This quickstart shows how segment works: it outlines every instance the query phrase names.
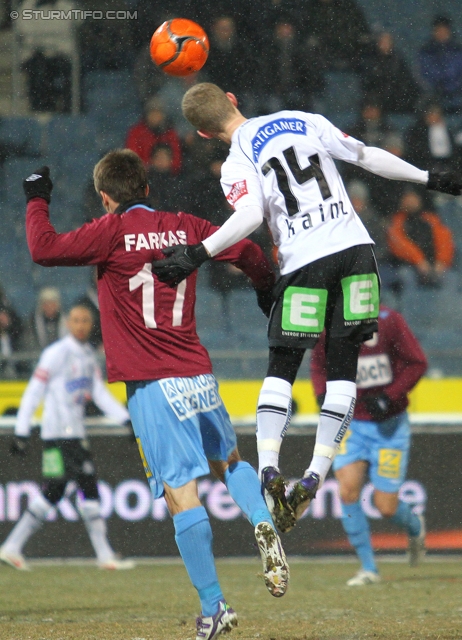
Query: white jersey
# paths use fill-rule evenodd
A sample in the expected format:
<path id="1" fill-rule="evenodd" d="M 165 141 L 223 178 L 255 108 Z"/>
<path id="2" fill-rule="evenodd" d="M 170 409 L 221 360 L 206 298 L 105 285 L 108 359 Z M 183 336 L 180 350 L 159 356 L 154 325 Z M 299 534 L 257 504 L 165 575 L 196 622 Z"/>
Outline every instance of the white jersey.
<path id="1" fill-rule="evenodd" d="M 85 437 L 85 402 L 92 398 L 97 406 L 108 416 L 121 424 L 129 419 L 128 411 L 109 392 L 105 387 L 93 348 L 87 343 L 82 343 L 69 335 L 45 348 L 22 398 L 16 422 L 15 435 L 27 437 L 30 433 L 30 424 L 32 417 L 40 402 L 44 399 L 44 407 L 41 426 L 41 436 L 43 440 L 60 439 L 80 439 Z"/>
<path id="2" fill-rule="evenodd" d="M 322 116 L 298 111 L 282 111 L 277 113 L 248 120 L 233 133 L 229 155 L 222 168 L 221 184 L 228 201 L 237 211 L 240 207 L 259 206 L 263 211 L 278 250 L 281 275 L 287 274 L 316 260 L 356 245 L 374 243 L 353 208 L 334 162 L 334 158 L 356 163 L 363 143 L 343 133 Z"/>

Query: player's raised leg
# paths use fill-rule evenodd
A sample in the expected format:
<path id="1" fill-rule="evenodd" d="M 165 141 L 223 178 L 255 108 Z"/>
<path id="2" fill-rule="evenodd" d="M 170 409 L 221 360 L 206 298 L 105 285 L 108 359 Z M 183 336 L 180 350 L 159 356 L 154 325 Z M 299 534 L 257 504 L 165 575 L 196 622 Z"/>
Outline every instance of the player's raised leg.
<path id="1" fill-rule="evenodd" d="M 210 461 L 210 466 L 217 477 L 224 481 L 231 496 L 247 518 L 254 527 L 254 532 L 263 564 L 263 574 L 266 587 L 272 596 L 279 597 L 284 595 L 287 589 L 290 575 L 288 563 L 279 537 L 275 529 L 271 515 L 261 493 L 261 488 L 257 474 L 250 464 L 240 459 L 236 449 L 228 459 L 228 464 L 221 461 Z"/>
<path id="2" fill-rule="evenodd" d="M 289 504 L 292 508 L 297 519 L 301 517 L 315 496 L 318 489 L 323 483 L 331 467 L 339 446 L 348 428 L 353 416 L 356 397 L 356 386 L 355 381 L 360 343 L 348 338 L 331 338 L 326 340 L 327 379 L 326 388 L 326 394 L 321 408 L 312 460 L 302 479 L 295 484 L 288 498 Z"/>
<path id="3" fill-rule="evenodd" d="M 257 442 L 259 465 L 259 473 L 262 483 L 262 490 L 267 504 L 277 528 L 283 532 L 289 531 L 295 524 L 295 517 L 292 509 L 288 504 L 286 496 L 286 483 L 279 469 L 279 453 L 283 438 L 290 423 L 292 398 L 292 386 L 304 355 L 304 349 L 297 349 L 277 347 L 271 347 L 269 354 L 269 362 L 268 371 L 260 392 L 257 408 Z"/>

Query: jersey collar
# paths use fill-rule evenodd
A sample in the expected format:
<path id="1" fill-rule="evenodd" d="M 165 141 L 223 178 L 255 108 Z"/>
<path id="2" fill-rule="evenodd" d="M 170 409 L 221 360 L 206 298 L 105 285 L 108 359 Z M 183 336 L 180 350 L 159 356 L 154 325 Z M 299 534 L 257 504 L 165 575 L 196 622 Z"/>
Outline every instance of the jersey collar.
<path id="1" fill-rule="evenodd" d="M 150 202 L 148 198 L 138 198 L 126 202 L 119 205 L 113 213 L 120 214 L 125 212 L 129 209 L 138 205 L 141 205 L 151 209 Z"/>

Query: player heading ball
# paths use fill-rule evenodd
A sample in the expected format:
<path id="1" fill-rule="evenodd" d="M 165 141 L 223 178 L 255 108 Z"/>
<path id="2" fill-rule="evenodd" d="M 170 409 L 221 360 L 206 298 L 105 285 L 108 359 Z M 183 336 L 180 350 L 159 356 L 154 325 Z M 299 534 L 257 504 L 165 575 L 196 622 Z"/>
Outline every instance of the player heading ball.
<path id="1" fill-rule="evenodd" d="M 381 149 L 369 147 L 338 129 L 322 115 L 287 110 L 247 120 L 239 111 L 236 97 L 209 83 L 202 83 L 188 89 L 182 103 L 184 115 L 203 137 L 219 139 L 230 145 L 229 155 L 222 167 L 221 183 L 225 195 L 235 211 L 219 230 L 203 242 L 192 247 L 178 246 L 171 249 L 169 257 L 153 269 L 159 279 L 180 281 L 209 257 L 213 257 L 251 233 L 266 219 L 278 250 L 280 277 L 274 289 L 274 301 L 269 324 L 269 364 L 258 402 L 257 415 L 257 439 L 263 488 L 278 527 L 285 532 L 292 528 L 316 494 L 327 474 L 352 417 L 356 398 L 356 373 L 360 345 L 376 331 L 379 308 L 379 281 L 372 240 L 352 205 L 333 160 L 340 159 L 392 180 L 405 180 L 426 185 L 430 189 L 454 195 L 461 195 L 462 175 L 455 173 L 431 173 L 419 169 Z M 324 328 L 326 332 L 327 390 L 321 410 L 313 456 L 302 478 L 286 499 L 284 480 L 278 469 L 279 450 L 290 419 L 292 388 L 306 348 L 313 347 Z"/>

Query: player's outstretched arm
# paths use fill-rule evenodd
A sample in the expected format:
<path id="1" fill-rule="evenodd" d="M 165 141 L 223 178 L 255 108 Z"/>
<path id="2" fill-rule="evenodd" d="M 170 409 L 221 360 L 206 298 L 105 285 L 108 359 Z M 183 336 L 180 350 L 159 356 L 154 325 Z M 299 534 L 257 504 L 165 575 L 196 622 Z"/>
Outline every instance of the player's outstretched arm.
<path id="1" fill-rule="evenodd" d="M 437 173 L 437 172 L 432 173 L 421 170 L 409 163 L 382 149 L 364 146 L 360 150 L 357 164 L 368 171 L 389 179 L 409 181 L 425 185 L 429 189 L 457 196 L 462 194 L 462 174 L 457 172 L 450 171 Z"/>
<path id="2" fill-rule="evenodd" d="M 224 224 L 213 234 L 197 245 L 179 245 L 163 250 L 164 255 L 168 256 L 165 260 L 153 262 L 152 271 L 160 280 L 174 287 L 198 268 L 207 260 L 235 244 L 249 235 L 259 227 L 263 220 L 263 211 L 260 207 L 248 206 L 236 210 Z"/>

